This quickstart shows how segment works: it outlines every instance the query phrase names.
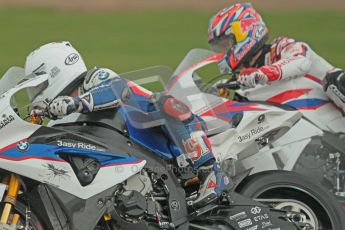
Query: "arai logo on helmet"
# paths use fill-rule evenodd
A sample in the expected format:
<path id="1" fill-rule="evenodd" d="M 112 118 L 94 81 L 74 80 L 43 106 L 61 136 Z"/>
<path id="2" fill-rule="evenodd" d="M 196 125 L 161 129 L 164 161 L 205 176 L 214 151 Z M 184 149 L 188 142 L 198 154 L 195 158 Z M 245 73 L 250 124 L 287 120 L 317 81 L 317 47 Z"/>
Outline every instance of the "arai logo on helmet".
<path id="1" fill-rule="evenodd" d="M 71 53 L 73 54 L 68 55 L 66 59 L 65 60 L 65 64 L 68 65 L 72 65 L 76 63 L 76 61 L 77 63 L 79 59 L 79 55 L 75 53 Z"/>

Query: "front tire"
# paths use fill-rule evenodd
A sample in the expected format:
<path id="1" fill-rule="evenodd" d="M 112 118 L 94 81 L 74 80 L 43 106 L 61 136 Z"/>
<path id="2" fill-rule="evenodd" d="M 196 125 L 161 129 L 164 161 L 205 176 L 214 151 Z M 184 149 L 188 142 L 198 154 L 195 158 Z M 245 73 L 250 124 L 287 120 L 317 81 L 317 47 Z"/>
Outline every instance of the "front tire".
<path id="1" fill-rule="evenodd" d="M 310 221 L 315 222 L 318 230 L 337 230 L 344 229 L 345 225 L 345 214 L 334 196 L 322 187 L 299 174 L 293 172 L 283 171 L 267 171 L 252 175 L 244 180 L 238 188 L 238 192 L 245 196 L 256 199 L 293 200 L 297 202 L 283 202 L 277 205 L 278 208 L 286 208 L 289 206 L 293 208 L 300 208 L 300 211 L 309 213 Z"/>

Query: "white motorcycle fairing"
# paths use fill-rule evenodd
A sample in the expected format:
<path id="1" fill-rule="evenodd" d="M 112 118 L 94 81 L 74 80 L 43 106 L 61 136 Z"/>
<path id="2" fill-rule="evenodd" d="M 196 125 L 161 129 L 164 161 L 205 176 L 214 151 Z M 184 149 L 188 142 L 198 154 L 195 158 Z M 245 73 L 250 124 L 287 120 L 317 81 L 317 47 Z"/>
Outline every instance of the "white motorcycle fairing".
<path id="1" fill-rule="evenodd" d="M 196 84 L 194 78 L 197 70 L 219 59 L 220 55 L 196 49 L 191 51 L 185 58 L 177 69 L 167 88 L 169 93 L 173 96 L 187 104 L 191 108 L 192 112 L 202 117 L 206 123 L 213 149 L 219 161 L 231 158 L 240 159 L 244 159 L 257 153 L 262 147 L 275 140 L 285 133 L 301 118 L 302 114 L 297 111 L 285 111 L 276 107 L 255 103 L 238 103 L 208 93 L 202 92 Z M 199 56 L 199 52 L 202 52 L 204 59 L 190 64 L 189 60 Z M 232 122 L 236 116 L 242 116 L 237 127 L 233 127 Z M 231 131 L 223 132 L 230 129 Z"/>
<path id="2" fill-rule="evenodd" d="M 267 85 L 260 85 L 256 88 L 244 90 L 238 90 L 237 93 L 247 98 L 251 101 L 259 101 L 273 103 L 290 106 L 301 112 L 305 118 L 321 129 L 327 131 L 336 132 L 344 132 L 345 128 L 345 118 L 340 110 L 332 103 L 323 90 L 320 80 L 318 78 L 307 75 L 275 82 Z"/>
<path id="3" fill-rule="evenodd" d="M 328 189 L 334 189 L 337 195 L 345 196 L 341 179 L 341 153 L 345 153 L 345 147 L 340 136 L 344 136 L 345 124 L 345 118 L 339 109 L 328 99 L 323 90 L 321 79 L 309 74 L 272 83 L 264 86 L 260 85 L 253 89 L 236 91 L 244 102 L 227 102 L 230 108 L 222 111 L 215 109 L 214 104 L 218 105 L 226 99 L 213 95 L 211 100 L 204 102 L 193 95 L 181 95 L 176 89 L 191 87 L 196 82 L 202 80 L 198 74 L 201 68 L 221 60 L 223 56 L 207 50 L 195 49 L 190 51 L 175 72 L 174 76 L 171 80 L 168 88 L 172 94 L 192 107 L 193 111 L 205 118 L 209 125 L 210 121 L 229 116 L 233 119 L 234 112 L 240 112 L 244 114 L 237 128 L 237 132 L 241 131 L 251 113 L 255 113 L 259 116 L 263 113 L 260 109 L 284 113 L 292 111 L 297 112 L 302 119 L 294 123 L 290 123 L 289 129 L 281 138 L 270 141 L 268 145 L 260 149 L 259 153 L 254 155 L 248 154 L 248 157 L 237 162 L 239 167 L 246 169 L 252 168 L 252 174 L 270 170 L 282 170 L 295 171 L 315 178 L 317 173 L 317 178 L 321 184 L 325 181 L 332 184 Z M 208 103 L 214 112 L 206 114 L 202 110 Z M 281 124 L 282 120 L 278 119 L 268 118 L 278 128 Z M 213 80 L 225 79 L 230 76 L 218 75 Z M 200 98 L 207 94 L 202 92 Z M 200 88 L 206 88 L 201 83 Z M 191 92 L 186 89 L 182 92 Z M 212 85 L 206 85 L 209 89 Z"/>
<path id="4" fill-rule="evenodd" d="M 135 174 L 143 168 L 146 162 L 143 160 L 121 156 L 101 151 L 73 148 L 74 147 L 29 143 L 28 140 L 43 126 L 29 123 L 21 119 L 16 113 L 11 106 L 11 98 L 16 92 L 29 87 L 35 87 L 47 81 L 47 75 L 41 75 L 28 80 L 4 92 L 0 97 L 0 168 L 59 188 L 82 199 L 86 199 L 124 181 Z M 98 156 L 108 159 L 102 163 L 102 165 L 93 182 L 86 186 L 82 186 L 78 180 L 70 164 L 63 159 L 58 154 L 61 152 L 74 153 Z"/>

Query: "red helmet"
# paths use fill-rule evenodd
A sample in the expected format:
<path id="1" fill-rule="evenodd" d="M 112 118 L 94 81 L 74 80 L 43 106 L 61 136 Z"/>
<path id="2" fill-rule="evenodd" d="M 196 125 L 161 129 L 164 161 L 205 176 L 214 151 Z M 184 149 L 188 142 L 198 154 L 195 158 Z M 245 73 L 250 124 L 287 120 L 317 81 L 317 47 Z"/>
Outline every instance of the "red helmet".
<path id="1" fill-rule="evenodd" d="M 208 29 L 208 41 L 214 51 L 219 52 L 227 53 L 230 67 L 234 70 L 242 64 L 248 62 L 257 51 L 265 44 L 268 39 L 268 30 L 260 15 L 255 10 L 250 3 L 238 3 L 220 11 L 211 18 Z"/>

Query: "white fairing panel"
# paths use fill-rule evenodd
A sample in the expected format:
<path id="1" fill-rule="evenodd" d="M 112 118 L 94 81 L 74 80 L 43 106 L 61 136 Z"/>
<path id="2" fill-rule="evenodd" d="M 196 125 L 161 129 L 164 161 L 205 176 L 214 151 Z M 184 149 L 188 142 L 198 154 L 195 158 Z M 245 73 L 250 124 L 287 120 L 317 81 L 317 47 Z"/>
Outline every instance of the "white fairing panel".
<path id="1" fill-rule="evenodd" d="M 251 174 L 264 171 L 271 170 L 282 170 L 280 169 L 291 171 L 303 150 L 310 141 L 310 139 L 306 139 L 299 142 L 289 144 L 282 146 L 278 146 L 274 148 L 270 149 L 267 147 L 263 148 L 260 152 L 247 158 L 242 160 L 240 163 L 246 170 L 252 168 Z"/>
<path id="2" fill-rule="evenodd" d="M 117 184 L 121 183 L 141 170 L 147 162 L 142 161 L 131 164 L 127 164 L 115 166 L 102 167 L 95 178 L 92 183 L 86 186 L 82 186 L 78 180 L 70 164 L 64 161 L 54 161 L 38 159 L 30 159 L 18 161 L 0 159 L 0 167 L 15 173 L 35 180 L 44 183 L 51 185 L 78 197 L 82 199 L 87 199 Z"/>
<path id="3" fill-rule="evenodd" d="M 199 115 L 205 121 L 208 131 L 212 134 L 220 132 L 210 138 L 213 150 L 218 159 L 222 160 L 232 158 L 243 159 L 257 153 L 261 147 L 256 144 L 258 138 L 269 134 L 275 131 L 276 135 L 275 138 L 282 135 L 300 119 L 302 115 L 299 111 L 286 111 L 276 107 L 264 105 L 256 103 L 238 103 L 201 91 L 193 78 L 193 74 L 195 74 L 198 69 L 215 62 L 220 56 L 206 50 L 195 49 L 189 52 L 182 63 L 178 67 L 168 88 L 170 94 L 182 101 L 190 107 L 193 113 Z M 243 117 L 236 129 L 232 129 L 231 119 L 227 114 L 234 112 L 242 112 L 243 109 Z"/>
<path id="4" fill-rule="evenodd" d="M 340 109 L 335 106 L 328 98 L 323 89 L 321 84 L 311 80 L 308 78 L 299 76 L 299 77 L 274 82 L 268 85 L 260 85 L 256 88 L 243 91 L 239 89 L 238 93 L 246 97 L 250 100 L 261 101 L 265 102 L 286 92 L 305 92 L 300 95 L 295 97 L 291 96 L 291 99 L 286 100 L 282 99 L 281 103 L 289 105 L 295 101 L 301 101 L 305 100 L 305 105 L 296 108 L 303 113 L 303 116 L 322 129 L 333 132 L 344 132 L 345 128 L 345 119 Z M 312 100 L 320 101 L 320 105 L 314 105 Z"/>
<path id="5" fill-rule="evenodd" d="M 242 160 L 241 164 L 246 168 L 253 168 L 252 174 L 253 173 L 269 170 L 278 170 L 276 169 L 292 170 L 299 157 L 301 153 L 314 136 L 322 136 L 323 133 L 322 130 L 313 125 L 309 122 L 303 119 L 301 119 L 281 138 L 271 143 L 270 148 L 266 147 L 262 149 L 256 154 L 248 158 Z"/>
<path id="6" fill-rule="evenodd" d="M 86 186 L 82 186 L 79 182 L 70 164 L 60 158 L 45 158 L 43 152 L 39 158 L 29 154 L 29 151 L 19 151 L 17 148 L 14 152 L 16 157 L 10 158 L 3 155 L 7 150 L 18 147 L 22 140 L 26 140 L 41 127 L 40 125 L 32 124 L 21 119 L 12 108 L 10 102 L 13 95 L 22 89 L 37 86 L 47 81 L 47 75 L 41 75 L 32 79 L 26 81 L 10 89 L 5 89 L 7 91 L 0 96 L 0 168 L 4 169 L 22 176 L 27 177 L 42 183 L 46 183 L 59 188 L 80 198 L 86 199 L 124 181 L 138 172 L 143 168 L 146 162 L 144 160 L 114 165 L 108 165 L 101 168 L 92 183 Z"/>
<path id="7" fill-rule="evenodd" d="M 22 89 L 39 85 L 47 80 L 47 75 L 42 75 L 35 78 L 27 81 L 15 87 L 0 95 L 0 119 L 1 123 L 0 128 L 0 149 L 1 149 L 9 145 L 19 141 L 27 138 L 35 132 L 36 130 L 40 128 L 40 125 L 31 124 L 21 119 L 15 112 L 11 106 L 10 102 L 11 98 L 14 94 Z"/>

